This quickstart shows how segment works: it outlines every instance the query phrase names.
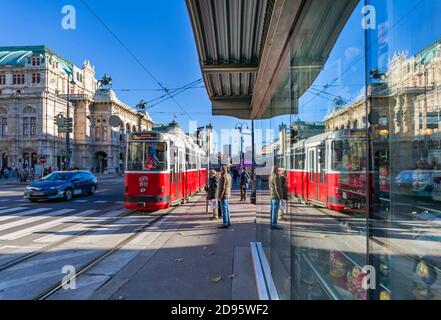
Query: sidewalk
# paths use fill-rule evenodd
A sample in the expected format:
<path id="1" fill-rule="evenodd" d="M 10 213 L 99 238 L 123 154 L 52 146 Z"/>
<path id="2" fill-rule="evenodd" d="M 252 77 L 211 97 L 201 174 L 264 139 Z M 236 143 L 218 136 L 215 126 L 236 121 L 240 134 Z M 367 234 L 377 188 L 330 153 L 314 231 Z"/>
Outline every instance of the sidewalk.
<path id="1" fill-rule="evenodd" d="M 217 229 L 222 220 L 214 221 L 209 220 L 211 214 L 206 214 L 205 197 L 204 193 L 194 197 L 190 202 L 180 207 L 165 220 L 158 229 L 156 237 L 144 252 L 140 254 L 94 294 L 93 299 L 133 299 L 152 300 L 156 299 L 179 300 L 235 300 L 258 299 L 255 279 L 251 261 L 250 242 L 256 241 L 255 206 L 247 202 L 242 204 L 239 200 L 240 196 L 238 190 L 233 192 L 230 202 L 232 225 L 230 229 Z"/>

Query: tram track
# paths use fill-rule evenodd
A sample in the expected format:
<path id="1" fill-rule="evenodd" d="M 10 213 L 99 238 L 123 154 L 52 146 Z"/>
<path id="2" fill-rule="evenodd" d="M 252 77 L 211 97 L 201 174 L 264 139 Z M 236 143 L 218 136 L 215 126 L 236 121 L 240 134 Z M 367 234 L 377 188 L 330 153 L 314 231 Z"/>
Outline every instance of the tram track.
<path id="1" fill-rule="evenodd" d="M 127 244 L 134 239 L 148 228 L 153 226 L 164 218 L 171 214 L 181 206 L 176 206 L 171 208 L 165 213 L 157 216 L 137 228 L 126 237 L 101 254 L 82 265 L 68 280 L 72 281 L 76 279 L 83 274 L 87 272 L 104 260 L 110 256 L 115 253 Z M 65 282 L 61 280 L 46 289 L 35 296 L 32 300 L 46 300 L 61 289 L 62 289 Z M 134 212 L 134 209 L 116 218 L 111 220 L 113 221 L 117 220 L 128 216 Z M 68 240 L 71 241 L 81 235 L 77 235 Z M 105 223 L 107 224 L 111 222 Z M 64 243 L 68 241 L 62 242 Z"/>
<path id="2" fill-rule="evenodd" d="M 100 228 L 125 217 L 129 216 L 135 212 L 134 210 L 129 210 L 115 217 L 110 218 L 104 222 L 82 231 L 60 241 L 55 242 L 55 243 L 44 246 L 32 252 L 13 260 L 2 265 L 0 265 L 0 273 L 7 270 L 34 257 L 46 252 L 78 238 L 88 233 L 93 232 Z"/>

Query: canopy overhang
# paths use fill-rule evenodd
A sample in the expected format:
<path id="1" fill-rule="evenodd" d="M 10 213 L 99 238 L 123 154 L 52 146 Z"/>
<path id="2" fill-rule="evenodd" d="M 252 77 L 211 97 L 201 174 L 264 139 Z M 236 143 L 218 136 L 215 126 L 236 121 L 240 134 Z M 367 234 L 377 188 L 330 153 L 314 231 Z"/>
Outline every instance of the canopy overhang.
<path id="1" fill-rule="evenodd" d="M 288 113 L 295 113 L 298 98 L 303 94 L 305 89 L 297 89 L 292 109 L 269 110 L 270 103 L 286 61 L 291 64 L 291 79 L 297 82 L 294 86 L 298 88 L 307 88 L 314 80 L 323 67 L 338 36 L 359 0 L 237 0 L 186 0 L 195 38 L 201 69 L 208 95 L 212 103 L 212 115 L 232 116 L 243 119 L 260 119 Z"/>

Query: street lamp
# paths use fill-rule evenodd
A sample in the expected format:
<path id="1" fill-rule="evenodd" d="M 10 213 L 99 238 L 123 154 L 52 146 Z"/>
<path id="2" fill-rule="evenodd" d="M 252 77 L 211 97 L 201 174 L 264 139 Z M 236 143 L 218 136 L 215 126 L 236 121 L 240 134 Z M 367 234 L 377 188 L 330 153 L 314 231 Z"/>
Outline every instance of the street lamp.
<path id="1" fill-rule="evenodd" d="M 238 123 L 235 125 L 235 129 L 239 131 L 241 135 L 240 156 L 240 166 L 243 167 L 244 165 L 244 161 L 243 146 L 244 142 L 243 133 L 243 128 L 245 124 L 247 130 L 249 129 L 248 124 L 245 122 L 241 122 L 243 123 Z"/>

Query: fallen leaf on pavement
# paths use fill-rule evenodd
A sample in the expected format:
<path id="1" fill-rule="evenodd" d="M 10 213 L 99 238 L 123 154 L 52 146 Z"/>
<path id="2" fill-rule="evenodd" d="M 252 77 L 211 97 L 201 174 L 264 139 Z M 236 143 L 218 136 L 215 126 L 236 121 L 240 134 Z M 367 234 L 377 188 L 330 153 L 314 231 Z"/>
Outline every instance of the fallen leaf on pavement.
<path id="1" fill-rule="evenodd" d="M 236 276 L 236 274 L 234 273 L 232 274 L 231 274 L 227 277 L 231 278 L 235 278 Z"/>
<path id="2" fill-rule="evenodd" d="M 220 276 L 216 277 L 213 277 L 212 280 L 211 278 L 212 282 L 217 283 L 221 281 L 222 279 L 222 277 Z"/>
<path id="3" fill-rule="evenodd" d="M 206 250 L 207 250 L 207 247 L 204 247 L 201 249 Z"/>
<path id="4" fill-rule="evenodd" d="M 181 258 L 176 258 L 175 261 L 177 262 L 181 262 L 185 259 Z"/>
<path id="5" fill-rule="evenodd" d="M 215 252 L 210 252 L 207 254 L 211 255 L 215 255 Z"/>
<path id="6" fill-rule="evenodd" d="M 177 232 L 178 235 L 184 235 L 184 233 L 182 232 Z"/>

